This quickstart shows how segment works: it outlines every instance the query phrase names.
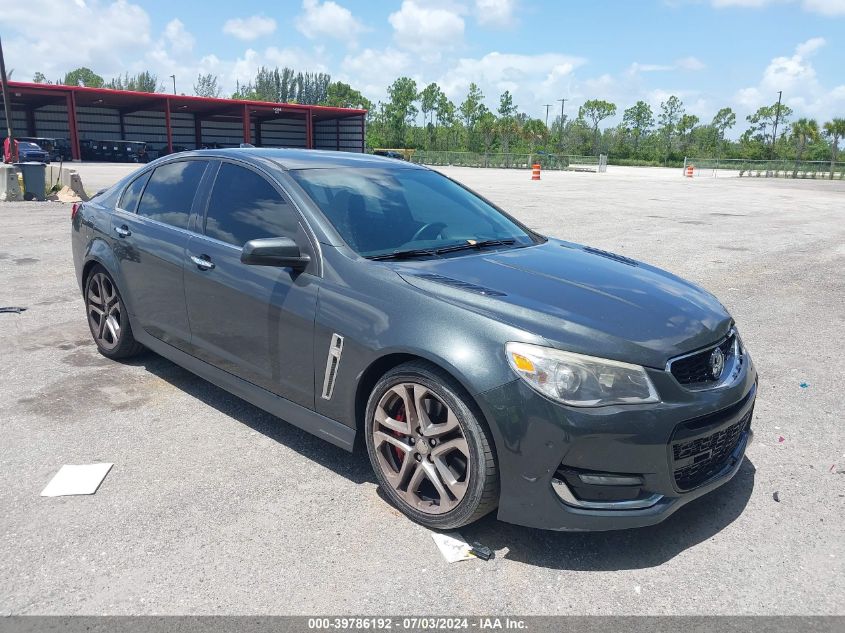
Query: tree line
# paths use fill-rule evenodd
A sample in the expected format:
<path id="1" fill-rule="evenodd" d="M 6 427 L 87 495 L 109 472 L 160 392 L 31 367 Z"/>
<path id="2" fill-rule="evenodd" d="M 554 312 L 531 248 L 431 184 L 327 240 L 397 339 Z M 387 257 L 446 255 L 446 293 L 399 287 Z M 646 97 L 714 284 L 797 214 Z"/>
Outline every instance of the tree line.
<path id="1" fill-rule="evenodd" d="M 488 109 L 482 89 L 472 82 L 465 99 L 456 105 L 435 82 L 420 88 L 411 77 L 398 77 L 387 89 L 387 100 L 374 104 L 348 84 L 332 80 L 328 73 L 299 72 L 287 67 L 271 69 L 261 66 L 252 81 L 238 85 L 230 98 L 368 109 L 367 146 L 376 147 L 491 153 L 530 153 L 541 152 L 582 155 L 608 154 L 612 162 L 624 164 L 675 165 L 687 157 L 751 159 L 837 160 L 840 142 L 845 136 L 845 118 L 835 118 L 823 124 L 808 118 L 793 119 L 793 109 L 783 104 L 765 105 L 746 117 L 745 128 L 736 140 L 725 137 L 737 124 L 737 114 L 729 107 L 720 108 L 708 122 L 687 111 L 681 99 L 674 95 L 659 104 L 657 111 L 642 100 L 622 110 L 620 123 L 602 128 L 602 122 L 621 113 L 616 103 L 590 98 L 579 106 L 577 116 L 557 115 L 551 120 L 533 117 L 518 108 L 509 90 L 502 93 L 494 110 Z M 123 74 L 107 81 L 88 68 L 76 68 L 54 83 L 151 92 L 162 91 L 157 76 L 145 70 L 135 75 Z M 200 74 L 192 86 L 195 96 L 222 97 L 217 75 Z M 52 83 L 40 72 L 32 79 L 37 83 Z"/>
<path id="2" fill-rule="evenodd" d="M 485 96 L 475 83 L 470 84 L 466 98 L 458 104 L 452 103 L 435 82 L 419 89 L 413 79 L 401 76 L 387 89 L 388 99 L 370 112 L 367 141 L 372 147 L 413 148 L 426 150 L 519 153 L 542 152 L 581 155 L 607 154 L 612 162 L 653 165 L 679 164 L 686 157 L 753 159 L 837 160 L 840 142 L 845 136 L 845 118 L 835 118 L 821 125 L 815 119 L 801 118 L 793 121 L 793 110 L 784 104 L 765 105 L 746 117 L 746 128 L 736 140 L 725 137 L 737 124 L 737 114 L 729 107 L 720 108 L 709 121 L 687 112 L 682 100 L 674 95 L 661 102 L 656 112 L 648 102 L 640 101 L 620 111 L 617 104 L 599 99 L 588 99 L 580 105 L 577 116 L 557 115 L 550 121 L 531 116 L 520 110 L 507 90 L 498 97 L 498 107 L 491 111 L 485 104 Z M 617 125 L 602 127 L 602 122 L 617 115 L 621 112 L 621 119 Z"/>

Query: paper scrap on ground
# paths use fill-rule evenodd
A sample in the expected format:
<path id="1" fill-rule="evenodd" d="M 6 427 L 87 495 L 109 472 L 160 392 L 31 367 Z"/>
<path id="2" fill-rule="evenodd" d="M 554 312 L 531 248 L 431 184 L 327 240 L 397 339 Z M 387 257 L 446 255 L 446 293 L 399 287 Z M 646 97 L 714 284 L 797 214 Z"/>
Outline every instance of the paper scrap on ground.
<path id="1" fill-rule="evenodd" d="M 437 533 L 433 532 L 430 534 L 447 562 L 451 563 L 464 560 L 469 560 L 475 558 L 470 552 L 472 548 L 463 538 L 458 532 Z"/>
<path id="2" fill-rule="evenodd" d="M 111 462 L 85 465 L 64 465 L 41 492 L 41 496 L 49 497 L 75 495 L 87 495 L 94 494 L 113 465 Z"/>

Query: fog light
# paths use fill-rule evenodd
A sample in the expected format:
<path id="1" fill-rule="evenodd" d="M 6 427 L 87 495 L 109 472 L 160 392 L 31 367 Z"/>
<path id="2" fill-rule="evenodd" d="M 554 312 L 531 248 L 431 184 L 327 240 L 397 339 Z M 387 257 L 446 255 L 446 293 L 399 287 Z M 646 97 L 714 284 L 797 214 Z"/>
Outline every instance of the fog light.
<path id="1" fill-rule="evenodd" d="M 643 477 L 635 476 L 599 475 L 593 474 L 578 474 L 580 479 L 584 484 L 614 486 L 626 486 L 643 485 Z"/>

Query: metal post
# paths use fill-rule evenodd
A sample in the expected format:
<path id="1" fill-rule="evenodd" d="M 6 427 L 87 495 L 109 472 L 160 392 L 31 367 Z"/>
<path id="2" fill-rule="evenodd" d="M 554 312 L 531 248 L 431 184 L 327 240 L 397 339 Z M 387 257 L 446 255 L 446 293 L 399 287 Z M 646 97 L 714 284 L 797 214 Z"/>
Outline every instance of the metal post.
<path id="1" fill-rule="evenodd" d="M 563 153 L 563 142 L 564 114 L 564 110 L 565 102 L 568 100 L 564 98 L 565 99 L 558 99 L 561 103 L 560 129 L 560 135 L 559 140 L 560 152 Z"/>
<path id="2" fill-rule="evenodd" d="M 246 144 L 251 144 L 251 125 L 249 109 L 248 105 L 244 104 L 242 117 L 243 121 L 243 142 Z"/>
<path id="3" fill-rule="evenodd" d="M 13 162 L 17 162 L 17 157 L 15 149 L 11 111 L 11 103 L 8 86 L 4 57 L 2 47 L 2 40 L 0 40 L 0 81 L 2 81 L 2 92 L 4 103 L 4 107 L 7 131 L 7 136 L 10 148 L 11 158 Z"/>
<path id="4" fill-rule="evenodd" d="M 306 149 L 314 149 L 313 119 L 313 112 L 310 108 L 305 114 L 306 136 Z"/>
<path id="5" fill-rule="evenodd" d="M 202 120 L 196 113 L 194 116 L 195 148 L 196 149 L 202 149 Z"/>
<path id="6" fill-rule="evenodd" d="M 69 139 L 71 146 L 71 152 L 74 160 L 81 160 L 81 152 L 79 140 L 79 134 L 76 113 L 76 107 L 75 94 L 72 89 L 68 89 L 66 97 L 66 107 L 68 115 L 68 123 Z"/>
<path id="7" fill-rule="evenodd" d="M 33 137 L 37 136 L 36 129 L 34 112 L 34 108 L 27 108 L 25 113 L 26 115 L 27 127 L 27 131 L 28 135 Z"/>
<path id="8" fill-rule="evenodd" d="M 174 74 L 170 76 L 172 78 L 173 82 L 173 93 L 175 96 L 176 92 L 176 89 L 175 74 Z"/>
<path id="9" fill-rule="evenodd" d="M 770 154 L 770 159 L 774 159 L 774 150 L 776 141 L 777 129 L 779 120 L 780 110 L 782 95 L 782 91 L 777 92 L 779 95 L 776 112 L 776 118 L 774 124 L 773 137 Z"/>
<path id="10" fill-rule="evenodd" d="M 165 107 L 165 114 L 166 136 L 167 140 L 168 154 L 173 153 L 172 131 L 171 122 L 171 110 L 170 99 L 167 97 Z"/>
<path id="11" fill-rule="evenodd" d="M 546 109 L 545 125 L 548 130 L 548 125 L 549 111 L 552 106 L 552 104 L 543 104 Z"/>

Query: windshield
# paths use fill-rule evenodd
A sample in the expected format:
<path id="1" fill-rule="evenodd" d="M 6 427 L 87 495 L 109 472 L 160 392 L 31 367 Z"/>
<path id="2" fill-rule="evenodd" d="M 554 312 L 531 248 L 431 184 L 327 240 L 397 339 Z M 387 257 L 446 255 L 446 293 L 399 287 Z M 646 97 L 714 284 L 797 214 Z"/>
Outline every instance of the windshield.
<path id="1" fill-rule="evenodd" d="M 503 241 L 510 247 L 529 245 L 536 240 L 520 226 L 499 211 L 459 185 L 436 172 L 420 169 L 353 169 L 333 168 L 293 170 L 288 172 L 307 192 L 349 246 L 362 256 L 371 257 L 409 250 L 433 251 L 446 247 L 475 244 L 490 240 Z"/>
<path id="2" fill-rule="evenodd" d="M 29 142 L 19 142 L 19 149 L 24 148 L 22 149 L 35 150 L 40 150 L 41 148 L 37 145 L 35 143 Z"/>

